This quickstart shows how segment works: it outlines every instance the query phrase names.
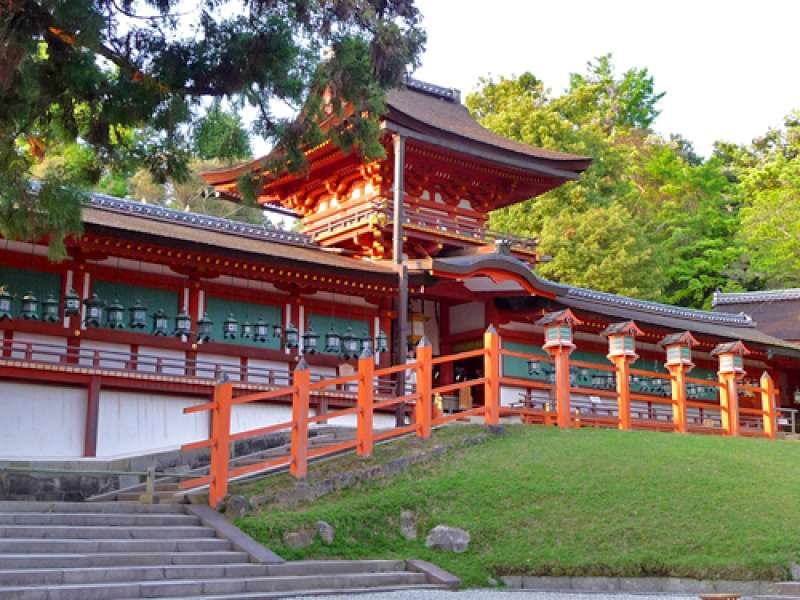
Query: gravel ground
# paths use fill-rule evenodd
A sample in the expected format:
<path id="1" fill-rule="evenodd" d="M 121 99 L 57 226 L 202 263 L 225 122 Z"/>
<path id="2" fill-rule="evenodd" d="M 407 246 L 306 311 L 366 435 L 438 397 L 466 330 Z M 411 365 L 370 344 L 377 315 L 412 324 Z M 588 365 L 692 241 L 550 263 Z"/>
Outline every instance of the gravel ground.
<path id="1" fill-rule="evenodd" d="M 602 593 L 573 593 L 537 592 L 518 590 L 505 590 L 477 589 L 457 592 L 430 590 L 412 590 L 396 592 L 367 593 L 356 596 L 348 595 L 340 595 L 320 597 L 307 597 L 303 600 L 342 600 L 347 598 L 355 600 L 503 600 L 653 600 L 685 600 L 698 597 L 694 595 L 679 595 L 655 594 L 641 595 Z"/>

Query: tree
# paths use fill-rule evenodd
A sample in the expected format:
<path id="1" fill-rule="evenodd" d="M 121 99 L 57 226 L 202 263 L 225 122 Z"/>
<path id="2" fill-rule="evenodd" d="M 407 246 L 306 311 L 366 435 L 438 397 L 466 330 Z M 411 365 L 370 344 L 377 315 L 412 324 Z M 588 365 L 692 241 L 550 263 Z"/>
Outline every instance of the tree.
<path id="1" fill-rule="evenodd" d="M 631 69 L 618 76 L 608 55 L 588 63 L 586 73 L 572 75 L 568 89 L 556 96 L 531 73 L 513 79 L 483 80 L 479 91 L 466 99 L 469 110 L 486 126 L 506 136 L 536 146 L 590 156 L 594 162 L 580 178 L 532 200 L 494 212 L 490 217 L 493 228 L 540 238 L 540 251 L 553 259 L 536 267 L 543 276 L 573 284 L 634 296 L 691 306 L 707 305 L 714 290 L 727 284 L 726 271 L 739 255 L 733 240 L 737 224 L 736 210 L 731 208 L 731 185 L 722 160 L 703 161 L 680 135 L 662 139 L 649 129 L 658 114 L 658 103 L 664 94 L 656 92 L 653 78 L 646 69 Z"/>
<path id="2" fill-rule="evenodd" d="M 219 102 L 215 102 L 195 128 L 193 138 L 195 154 L 202 160 L 218 159 L 228 163 L 252 158 L 252 151 L 249 136 L 238 115 L 223 110 Z"/>
<path id="3" fill-rule="evenodd" d="M 398 84 L 409 66 L 415 66 L 425 40 L 413 0 L 236 0 L 222 4 L 217 0 L 198 0 L 196 8 L 184 14 L 181 0 L 6 0 L 0 13 L 0 234 L 31 239 L 49 235 L 52 255 L 63 255 L 63 237 L 79 230 L 78 190 L 86 180 L 97 183 L 97 171 L 87 167 L 76 173 L 53 169 L 42 174 L 41 184 L 34 189 L 30 179 L 30 168 L 55 145 L 77 144 L 92 151 L 98 163 L 125 171 L 131 158 L 144 164 L 158 182 L 189 177 L 188 133 L 197 107 L 205 98 L 226 98 L 238 107 L 252 105 L 258 112 L 254 130 L 280 148 L 267 167 L 300 169 L 305 165 L 302 147 L 328 139 L 371 158 L 382 155 L 377 119 L 383 111 L 384 91 Z M 295 108 L 300 118 L 279 118 L 270 110 L 276 100 Z M 318 123 L 330 113 L 341 118 L 323 132 Z M 252 177 L 242 181 L 242 192 L 253 191 Z"/>

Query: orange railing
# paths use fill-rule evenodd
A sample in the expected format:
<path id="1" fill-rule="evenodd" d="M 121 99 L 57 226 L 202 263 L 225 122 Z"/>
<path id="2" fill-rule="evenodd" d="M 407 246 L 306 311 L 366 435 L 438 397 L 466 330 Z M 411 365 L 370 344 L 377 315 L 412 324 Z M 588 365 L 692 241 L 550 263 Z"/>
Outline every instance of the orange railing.
<path id="1" fill-rule="evenodd" d="M 484 347 L 477 350 L 433 358 L 431 345 L 423 341 L 418 347 L 415 360 L 411 363 L 376 369 L 373 354 L 368 354 L 358 359 L 357 373 L 312 382 L 309 368 L 302 359 L 294 371 L 290 385 L 274 390 L 235 396 L 232 381 L 216 384 L 212 401 L 184 409 L 184 413 L 211 412 L 211 434 L 209 438 L 183 445 L 183 451 L 210 448 L 210 469 L 208 475 L 181 482 L 181 488 L 186 489 L 208 486 L 209 504 L 216 507 L 226 496 L 230 480 L 286 466 L 295 478 L 306 477 L 309 460 L 353 449 L 361 456 L 370 456 L 375 443 L 403 435 L 414 434 L 422 438 L 430 437 L 433 427 L 458 419 L 482 416 L 488 425 L 499 425 L 500 407 L 500 340 L 495 330 L 491 328 L 485 335 Z M 231 434 L 231 413 L 235 405 L 274 400 L 282 397 L 291 397 L 292 415 L 291 420 Z M 291 432 L 290 450 L 284 455 L 254 464 L 230 467 L 230 444 L 235 441 L 282 431 Z M 356 419 L 356 439 L 313 449 L 309 449 L 309 427 L 320 422 L 351 415 Z M 433 387 L 433 366 L 483 356 L 485 363 L 484 377 Z M 446 393 L 481 385 L 484 390 L 484 405 L 446 414 L 434 405 L 434 398 Z M 340 386 L 354 389 L 356 398 L 354 406 L 334 411 L 311 414 L 310 397 Z M 375 430 L 373 418 L 376 411 L 386 411 L 399 405 L 412 407 L 411 422 L 385 430 Z M 376 397 L 376 383 L 379 379 L 402 372 L 407 373 L 407 384 L 403 394 L 388 398 Z"/>

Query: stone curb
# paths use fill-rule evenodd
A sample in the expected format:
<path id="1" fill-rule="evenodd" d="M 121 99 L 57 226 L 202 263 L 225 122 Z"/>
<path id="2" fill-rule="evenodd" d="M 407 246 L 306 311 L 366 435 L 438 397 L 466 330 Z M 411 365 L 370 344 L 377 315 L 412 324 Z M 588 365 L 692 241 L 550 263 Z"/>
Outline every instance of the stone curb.
<path id="1" fill-rule="evenodd" d="M 205 526 L 212 527 L 220 538 L 227 539 L 233 545 L 236 550 L 247 553 L 251 558 L 252 562 L 264 564 L 282 564 L 285 560 L 247 535 L 217 512 L 207 506 L 195 505 L 187 505 L 187 513 L 197 516 Z"/>
<path id="2" fill-rule="evenodd" d="M 408 570 L 424 573 L 427 578 L 429 583 L 444 585 L 451 589 L 457 589 L 461 583 L 461 579 L 429 562 L 422 560 L 406 560 L 406 566 Z"/>
<path id="3" fill-rule="evenodd" d="M 736 593 L 748 596 L 774 594 L 776 581 L 701 580 L 673 577 L 638 577 L 625 578 L 603 577 L 557 577 L 535 576 L 504 576 L 499 579 L 509 588 L 542 591 L 567 592 L 607 592 L 694 594 L 705 593 Z"/>

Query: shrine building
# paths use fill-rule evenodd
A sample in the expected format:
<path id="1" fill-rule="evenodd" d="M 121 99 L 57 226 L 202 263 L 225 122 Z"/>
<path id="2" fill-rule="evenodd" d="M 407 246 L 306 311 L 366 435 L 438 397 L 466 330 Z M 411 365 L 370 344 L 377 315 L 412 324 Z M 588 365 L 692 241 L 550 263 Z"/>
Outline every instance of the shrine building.
<path id="1" fill-rule="evenodd" d="M 67 242 L 68 260 L 48 262 L 46 242 L 0 241 L 0 394 L 6 414 L 0 422 L 0 459 L 115 458 L 172 449 L 209 435 L 209 413 L 184 414 L 183 408 L 207 402 L 217 380 L 227 377 L 238 391 L 286 387 L 301 356 L 317 380 L 354 372 L 356 358 L 369 354 L 381 368 L 407 361 L 407 351 L 425 336 L 435 357 L 482 348 L 484 332 L 493 325 L 503 346 L 501 405 L 509 410 L 551 406 L 554 371 L 546 350 L 561 330 L 571 348 L 569 414 L 586 423 L 599 414 L 616 420 L 611 340 L 618 336 L 635 368 L 629 372 L 634 421 L 653 429 L 672 429 L 674 412 L 661 401 L 671 396 L 667 351 L 674 345 L 692 369 L 686 390 L 689 430 L 722 431 L 717 384 L 723 358 L 734 361 L 740 382 L 741 431 L 763 433 L 756 383 L 765 371 L 774 380 L 780 411 L 791 411 L 799 384 L 800 346 L 760 328 L 761 317 L 744 311 L 712 312 L 672 306 L 547 281 L 537 275 L 537 240 L 490 231 L 489 211 L 533 198 L 582 177 L 592 158 L 539 149 L 507 139 L 481 127 L 461 104 L 459 92 L 411 80 L 389 94 L 382 129 L 387 158 L 366 163 L 328 143 L 307 150 L 307 172 L 262 176 L 259 203 L 298 216 L 297 232 L 173 210 L 93 193 L 83 208 L 84 234 Z M 291 419 L 291 404 L 278 399 L 232 407 L 232 433 Z M 437 367 L 433 375 L 438 386 L 482 375 L 483 361 L 467 357 Z M 220 195 L 237 201 L 236 180 L 264 163 L 254 162 L 204 175 Z M 311 410 L 316 414 L 354 405 L 354 390 L 345 386 L 311 396 Z M 481 405 L 484 391 L 476 386 L 468 396 L 440 394 L 440 410 Z M 374 413 L 375 428 L 389 427 L 412 416 L 394 408 Z M 396 379 L 376 380 L 376 394 L 398 394 Z M 354 425 L 352 415 L 330 420 L 332 424 Z"/>

